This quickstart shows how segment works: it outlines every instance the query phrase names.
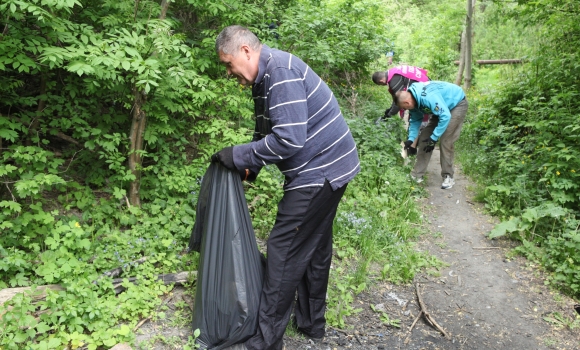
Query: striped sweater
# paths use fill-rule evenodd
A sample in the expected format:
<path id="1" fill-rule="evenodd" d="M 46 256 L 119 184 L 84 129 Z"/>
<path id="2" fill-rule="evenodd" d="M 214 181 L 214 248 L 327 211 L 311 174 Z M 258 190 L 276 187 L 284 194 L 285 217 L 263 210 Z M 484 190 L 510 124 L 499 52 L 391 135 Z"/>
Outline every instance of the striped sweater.
<path id="1" fill-rule="evenodd" d="M 235 166 L 239 169 L 247 168 L 257 173 L 263 166 L 275 163 L 285 176 L 284 191 L 307 187 L 322 187 L 327 179 L 334 191 L 346 184 L 360 171 L 360 165 L 354 140 L 340 110 L 338 103 L 331 90 L 314 71 L 300 59 L 286 52 L 270 48 L 266 45 L 262 45 L 259 62 L 259 71 L 252 88 L 254 102 L 256 123 L 253 141 L 249 143 L 235 146 L 233 150 Z"/>

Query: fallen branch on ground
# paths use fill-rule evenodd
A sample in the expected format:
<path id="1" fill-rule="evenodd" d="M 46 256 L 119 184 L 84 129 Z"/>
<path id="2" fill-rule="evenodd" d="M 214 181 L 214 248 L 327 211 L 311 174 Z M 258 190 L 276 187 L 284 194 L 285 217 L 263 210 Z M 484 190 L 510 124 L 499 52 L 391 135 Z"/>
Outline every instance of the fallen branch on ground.
<path id="1" fill-rule="evenodd" d="M 134 332 L 140 328 L 144 323 L 151 319 L 151 317 L 147 317 L 142 320 L 133 328 L 133 332 Z"/>
<path id="2" fill-rule="evenodd" d="M 165 274 L 160 274 L 156 276 L 158 280 L 162 281 L 165 285 L 173 283 L 177 285 L 181 285 L 187 281 L 190 274 L 195 277 L 197 275 L 197 271 L 187 272 L 189 271 L 182 271 L 184 272 Z M 114 288 L 116 294 L 123 292 L 126 288 L 122 286 L 123 279 L 127 279 L 131 283 L 136 283 L 137 279 L 136 277 L 132 277 L 128 278 L 117 278 L 112 281 Z"/>
<path id="3" fill-rule="evenodd" d="M 421 308 L 421 312 L 429 323 L 443 334 L 446 338 L 450 338 L 450 336 L 434 319 L 429 313 L 426 308 L 426 307 L 423 302 L 419 289 L 419 284 L 417 283 L 416 282 L 415 287 L 417 296 L 420 308 Z"/>
<path id="4" fill-rule="evenodd" d="M 412 324 L 408 331 L 407 336 L 404 342 L 404 344 L 408 344 L 408 343 L 410 340 L 411 333 L 415 325 L 423 313 L 423 311 L 419 311 L 419 313 Z"/>
<path id="5" fill-rule="evenodd" d="M 134 261 L 129 262 L 123 266 L 112 269 L 103 273 L 102 276 L 112 277 L 112 278 L 116 277 L 120 275 L 124 268 L 124 266 L 135 266 L 144 263 L 147 259 L 147 257 L 143 257 L 139 259 Z"/>
<path id="6" fill-rule="evenodd" d="M 347 336 L 350 336 L 347 332 L 340 329 L 335 328 L 331 326 L 327 327 L 343 334 Z"/>

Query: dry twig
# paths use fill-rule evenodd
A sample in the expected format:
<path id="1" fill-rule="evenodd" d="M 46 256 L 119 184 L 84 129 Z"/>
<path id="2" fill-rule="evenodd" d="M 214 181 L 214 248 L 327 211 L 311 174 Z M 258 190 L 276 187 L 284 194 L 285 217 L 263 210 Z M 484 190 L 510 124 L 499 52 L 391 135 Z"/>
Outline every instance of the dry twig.
<path id="1" fill-rule="evenodd" d="M 450 338 L 450 336 L 434 319 L 429 313 L 426 308 L 426 307 L 423 302 L 419 289 L 419 286 L 417 282 L 415 285 L 418 301 L 422 312 L 426 319 L 429 323 L 443 334 L 446 338 Z"/>
<path id="2" fill-rule="evenodd" d="M 329 328 L 341 333 L 342 333 L 347 336 L 349 336 L 349 334 L 347 332 L 340 329 L 335 328 L 331 326 L 329 326 Z"/>
<path id="3" fill-rule="evenodd" d="M 408 344 L 408 343 L 410 340 L 411 333 L 415 325 L 423 313 L 423 311 L 419 311 L 419 312 L 417 316 L 411 326 L 408 331 L 407 336 L 404 342 L 404 344 Z"/>
<path id="4" fill-rule="evenodd" d="M 138 329 L 146 322 L 151 319 L 149 318 L 151 317 L 148 317 L 142 320 L 134 327 L 133 332 L 134 332 Z"/>

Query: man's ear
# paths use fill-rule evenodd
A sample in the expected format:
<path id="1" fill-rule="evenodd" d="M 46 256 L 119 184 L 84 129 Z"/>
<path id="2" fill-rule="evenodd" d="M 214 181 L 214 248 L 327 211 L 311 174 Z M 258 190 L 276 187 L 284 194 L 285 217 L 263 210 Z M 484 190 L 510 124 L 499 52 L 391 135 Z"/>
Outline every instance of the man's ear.
<path id="1" fill-rule="evenodd" d="M 240 53 L 244 55 L 248 60 L 251 58 L 251 52 L 252 52 L 251 48 L 247 45 L 246 46 L 245 44 L 240 47 Z"/>

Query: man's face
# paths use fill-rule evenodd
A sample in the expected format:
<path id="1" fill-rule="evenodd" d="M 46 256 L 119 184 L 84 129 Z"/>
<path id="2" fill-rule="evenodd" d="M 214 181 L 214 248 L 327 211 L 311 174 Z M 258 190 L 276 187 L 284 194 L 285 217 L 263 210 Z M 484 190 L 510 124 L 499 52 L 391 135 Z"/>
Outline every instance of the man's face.
<path id="1" fill-rule="evenodd" d="M 236 55 L 225 54 L 221 50 L 219 53 L 219 60 L 226 66 L 227 74 L 235 77 L 241 85 L 250 86 L 254 83 L 258 73 L 258 62 L 253 54 L 255 54 L 248 46 L 242 46 Z"/>

